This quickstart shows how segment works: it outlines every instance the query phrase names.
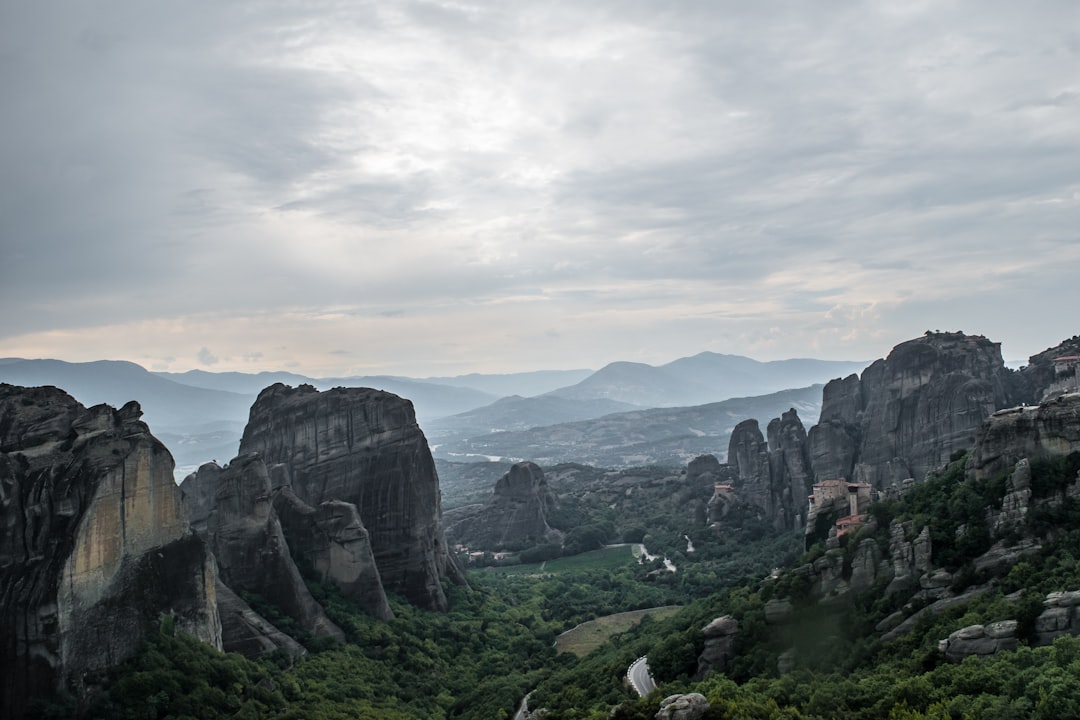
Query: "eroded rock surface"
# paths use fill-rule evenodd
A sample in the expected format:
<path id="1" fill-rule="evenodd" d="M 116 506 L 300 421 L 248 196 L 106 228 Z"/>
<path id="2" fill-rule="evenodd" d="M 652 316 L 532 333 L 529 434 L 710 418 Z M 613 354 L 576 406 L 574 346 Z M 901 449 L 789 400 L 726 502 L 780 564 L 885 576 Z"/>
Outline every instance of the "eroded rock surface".
<path id="1" fill-rule="evenodd" d="M 434 462 L 410 402 L 390 393 L 364 388 L 337 388 L 322 393 L 307 384 L 294 388 L 278 383 L 264 390 L 254 402 L 241 444 L 241 453 L 259 453 L 268 465 L 282 465 L 287 471 L 294 493 L 312 508 L 334 499 L 355 505 L 369 536 L 378 571 L 387 590 L 401 594 L 415 604 L 430 609 L 446 610 L 447 602 L 441 583 L 444 578 L 462 584 L 465 578 L 448 551 L 443 531 L 439 487 Z"/>
<path id="2" fill-rule="evenodd" d="M 290 487 L 286 486 L 273 491 L 273 506 L 281 522 L 283 531 L 294 556 L 299 557 L 322 582 L 333 582 L 346 596 L 355 600 L 371 614 L 380 619 L 388 620 L 394 617 L 389 605 L 373 555 L 369 535 L 354 504 L 330 499 L 313 508 L 296 497 Z"/>
<path id="3" fill-rule="evenodd" d="M 546 513 L 557 506 L 557 500 L 547 484 L 543 471 L 537 464 L 528 461 L 516 463 L 497 481 L 492 499 L 446 528 L 447 535 L 453 542 L 484 550 L 521 549 L 545 542 L 560 541 L 561 534 L 551 528 L 546 521 Z"/>
<path id="4" fill-rule="evenodd" d="M 739 628 L 738 623 L 730 614 L 716 618 L 701 630 L 705 640 L 703 649 L 698 658 L 698 666 L 695 679 L 703 680 L 715 672 L 726 672 L 735 658 L 735 642 Z"/>
<path id="5" fill-rule="evenodd" d="M 191 522 L 200 528 L 205 526 L 205 536 L 217 559 L 220 578 L 235 593 L 254 593 L 277 607 L 310 635 L 344 640 L 344 633 L 327 618 L 322 608 L 310 594 L 293 560 L 278 518 L 272 507 L 269 472 L 258 454 L 240 455 L 224 468 L 217 468 L 212 464 L 202 466 L 198 473 L 185 479 L 180 488 L 186 497 L 191 497 L 190 508 L 211 508 L 207 516 L 194 515 Z M 198 497 L 213 492 L 214 502 L 210 505 Z"/>
<path id="6" fill-rule="evenodd" d="M 221 649 L 221 632 L 215 599 L 216 566 L 204 543 L 191 533 L 173 477 L 173 458 L 140 419 L 141 409 L 133 402 L 118 410 L 102 405 L 87 409 L 59 389 L 0 385 L 0 694 L 0 716 L 20 718 L 26 699 L 66 689 L 82 696 L 87 690 L 86 681 L 130 656 L 148 633 L 157 632 L 163 614 L 173 614 L 176 628 Z"/>
<path id="7" fill-rule="evenodd" d="M 740 422 L 733 431 L 729 442 L 728 463 L 736 468 L 738 478 L 736 488 L 738 500 L 757 507 L 778 530 L 804 527 L 808 495 L 813 484 L 813 475 L 805 431 L 796 411 L 791 409 L 769 423 L 767 443 L 755 419 Z"/>
<path id="8" fill-rule="evenodd" d="M 872 484 L 878 490 L 899 484 L 907 478 L 924 479 L 927 473 L 945 465 L 954 451 L 971 448 L 978 427 L 993 411 L 1008 406 L 1015 392 L 1001 357 L 1000 345 L 981 336 L 929 332 L 924 336 L 897 345 L 885 359 L 873 362 L 857 380 L 852 376 L 826 385 L 820 422 L 809 434 L 809 451 L 817 477 L 838 477 Z"/>
<path id="9" fill-rule="evenodd" d="M 977 481 L 986 480 L 1010 468 L 1022 459 L 1032 461 L 1061 457 L 1080 450 L 1080 393 L 1070 393 L 1036 406 L 1022 406 L 994 413 L 978 430 L 968 471 L 968 476 Z"/>

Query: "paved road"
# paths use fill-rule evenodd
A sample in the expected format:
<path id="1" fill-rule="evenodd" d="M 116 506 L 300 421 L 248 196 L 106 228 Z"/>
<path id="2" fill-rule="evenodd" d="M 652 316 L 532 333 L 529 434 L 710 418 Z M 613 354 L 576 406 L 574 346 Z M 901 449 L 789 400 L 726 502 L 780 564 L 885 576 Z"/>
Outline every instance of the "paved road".
<path id="1" fill-rule="evenodd" d="M 517 711 L 514 716 L 514 720 L 524 720 L 529 711 L 528 704 L 529 697 L 533 693 L 526 694 L 522 700 Z"/>
<path id="2" fill-rule="evenodd" d="M 633 662 L 629 667 L 627 673 L 627 678 L 636 692 L 643 697 L 656 688 L 656 685 L 650 673 L 646 657 L 642 656 Z"/>

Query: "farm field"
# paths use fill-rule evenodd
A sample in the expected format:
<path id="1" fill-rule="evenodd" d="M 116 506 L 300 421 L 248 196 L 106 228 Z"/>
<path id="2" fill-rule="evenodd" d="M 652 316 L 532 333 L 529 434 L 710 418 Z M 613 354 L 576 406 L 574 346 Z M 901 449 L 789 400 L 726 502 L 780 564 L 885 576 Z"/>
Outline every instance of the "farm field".
<path id="1" fill-rule="evenodd" d="M 674 605 L 618 613 L 589 621 L 559 635 L 556 639 L 556 650 L 561 653 L 568 652 L 581 657 L 588 654 L 602 645 L 613 636 L 626 631 L 637 625 L 647 616 L 651 616 L 655 619 L 663 619 L 677 612 L 682 606 Z"/>

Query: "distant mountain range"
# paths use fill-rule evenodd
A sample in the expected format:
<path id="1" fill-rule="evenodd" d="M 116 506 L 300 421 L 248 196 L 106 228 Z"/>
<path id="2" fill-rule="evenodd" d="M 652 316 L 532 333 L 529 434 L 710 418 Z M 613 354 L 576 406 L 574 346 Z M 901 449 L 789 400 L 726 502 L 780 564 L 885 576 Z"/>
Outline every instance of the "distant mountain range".
<path id="1" fill-rule="evenodd" d="M 190 371 L 183 373 L 151 372 L 133 362 L 105 360 L 78 364 L 48 359 L 0 358 L 0 382 L 29 386 L 50 385 L 59 386 L 87 406 L 105 402 L 116 407 L 137 399 L 152 430 L 172 450 L 180 477 L 208 460 L 232 458 L 236 451 L 250 407 L 261 390 L 277 381 L 294 386 L 306 383 L 322 390 L 338 386 L 373 387 L 411 399 L 420 423 L 439 455 L 469 454 L 485 445 L 479 438 L 497 431 L 527 431 L 533 428 L 590 420 L 615 413 L 652 408 L 699 405 L 810 385 L 861 370 L 863 363 L 805 359 L 761 362 L 744 357 L 706 352 L 659 366 L 617 361 L 595 372 L 583 369 L 420 378 L 393 376 L 359 376 L 335 378 L 314 378 L 290 372 L 255 373 Z M 512 438 L 525 439 L 509 434 L 496 441 L 501 450 L 479 453 L 528 457 L 527 446 L 514 450 L 506 445 Z"/>
<path id="2" fill-rule="evenodd" d="M 659 366 L 625 362 L 611 363 L 575 385 L 552 391 L 552 395 L 575 400 L 598 399 L 612 400 L 645 407 L 668 407 L 698 405 L 736 397 L 747 397 L 772 393 L 784 389 L 804 387 L 860 372 L 868 363 L 859 362 L 801 359 L 761 362 L 743 356 L 704 352 Z"/>
<path id="3" fill-rule="evenodd" d="M 613 468 L 647 465 L 683 465 L 698 455 L 710 453 L 724 459 L 732 430 L 741 421 L 755 417 L 763 425 L 793 407 L 806 425 L 814 424 L 820 414 L 823 384 L 747 398 L 736 398 L 689 407 L 644 409 L 607 415 L 589 420 L 536 427 L 519 431 L 496 432 L 463 440 L 453 440 L 432 446 L 436 458 L 460 461 L 466 460 L 511 462 L 526 459 L 543 466 L 571 462 Z"/>

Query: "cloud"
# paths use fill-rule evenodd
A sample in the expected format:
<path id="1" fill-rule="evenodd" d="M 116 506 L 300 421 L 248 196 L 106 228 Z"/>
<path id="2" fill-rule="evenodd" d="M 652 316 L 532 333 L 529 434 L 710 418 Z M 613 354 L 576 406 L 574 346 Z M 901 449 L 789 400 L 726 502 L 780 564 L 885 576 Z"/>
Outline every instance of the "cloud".
<path id="1" fill-rule="evenodd" d="M 784 357 L 819 351 L 834 357 L 865 357 L 932 326 L 987 327 L 1033 352 L 1073 333 L 1030 288 L 1074 306 L 1079 294 L 1064 268 L 1076 265 L 1080 221 L 1080 87 L 1074 77 L 1080 8 L 1069 2 L 1040 2 L 1035 10 L 1006 3 L 781 5 L 613 2 L 521 4 L 432 2 L 223 4 L 203 1 L 167 7 L 111 0 L 102 3 L 12 4 L 0 9 L 0 81 L 6 90 L 0 145 L 0 343 L 7 353 L 110 357 L 185 356 L 183 338 L 197 332 L 230 369 L 307 362 L 337 374 L 371 368 L 404 372 L 404 363 L 442 363 L 421 374 L 537 364 L 597 366 L 625 355 L 661 360 L 706 349 Z M 513 342 L 545 347 L 525 359 L 508 350 Z"/>
<path id="2" fill-rule="evenodd" d="M 200 364 L 208 366 L 214 365 L 219 362 L 219 358 L 210 352 L 208 348 L 203 347 L 197 352 L 197 357 Z"/>

